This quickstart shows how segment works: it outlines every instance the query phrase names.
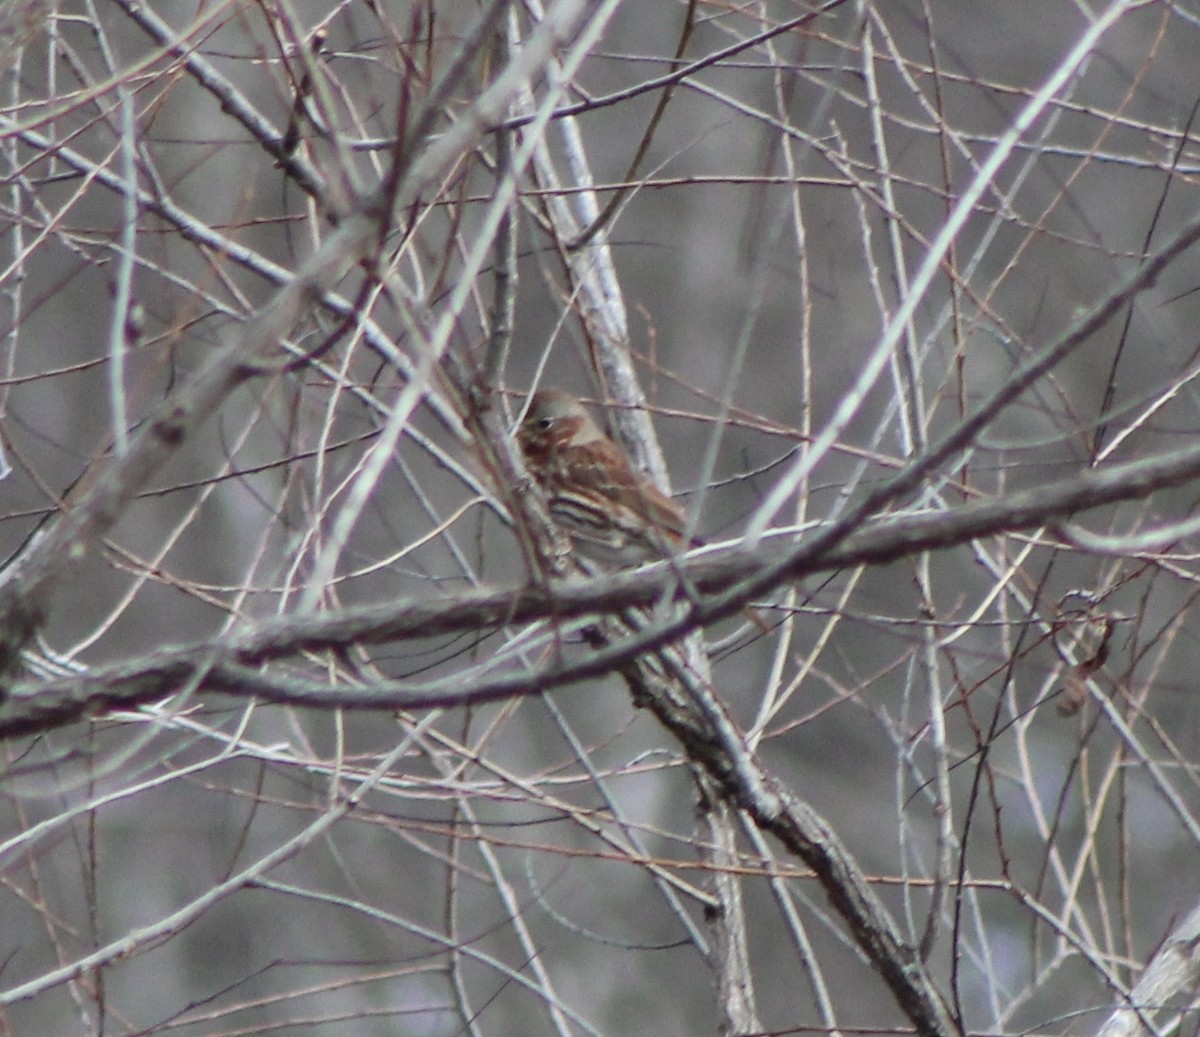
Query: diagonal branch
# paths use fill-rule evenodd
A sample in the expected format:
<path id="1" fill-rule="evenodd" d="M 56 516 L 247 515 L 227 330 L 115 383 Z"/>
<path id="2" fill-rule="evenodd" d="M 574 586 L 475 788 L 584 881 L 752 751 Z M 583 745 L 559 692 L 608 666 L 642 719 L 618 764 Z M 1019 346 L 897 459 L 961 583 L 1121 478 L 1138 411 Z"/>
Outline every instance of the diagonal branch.
<path id="1" fill-rule="evenodd" d="M 440 177 L 460 156 L 475 147 L 489 127 L 501 119 L 510 103 L 561 44 L 570 38 L 589 6 L 581 0 L 566 0 L 538 25 L 519 54 L 446 132 L 428 142 L 422 138 L 399 147 L 390 173 L 337 227 L 287 284 L 248 322 L 245 331 L 216 352 L 206 365 L 167 397 L 130 440 L 127 451 L 104 458 L 82 479 L 71 508 L 47 530 L 37 535 L 4 572 L 0 590 L 0 682 L 15 673 L 22 652 L 48 615 L 54 589 L 121 517 L 128 502 L 236 388 L 257 375 L 277 372 L 266 358 L 293 329 L 310 307 L 354 268 L 383 237 L 395 211 L 403 211 L 438 184 Z M 424 150 L 409 154 L 414 143 Z"/>
<path id="2" fill-rule="evenodd" d="M 923 551 L 950 549 L 982 537 L 1042 527 L 1089 508 L 1137 498 L 1200 477 L 1200 444 L 1136 462 L 1088 471 L 1061 483 L 946 512 L 912 514 L 865 525 L 836 548 L 818 553 L 803 540 L 787 554 L 788 564 L 781 570 L 774 538 L 753 551 L 705 551 L 680 563 L 680 570 L 664 564 L 596 578 L 519 588 L 479 588 L 444 598 L 425 598 L 264 620 L 238 636 L 176 648 L 65 679 L 17 684 L 0 708 L 0 740 L 71 723 L 105 708 L 132 708 L 161 698 L 216 660 L 200 685 L 213 691 L 314 708 L 377 709 L 457 707 L 527 695 L 607 674 L 703 625 L 733 614 L 760 591 L 765 572 L 777 583 L 863 564 L 885 564 Z M 351 645 L 402 641 L 552 618 L 562 622 L 656 604 L 675 590 L 680 573 L 701 596 L 679 617 L 653 625 L 582 658 L 517 673 L 484 674 L 475 679 L 460 672 L 434 683 L 395 682 L 366 689 L 338 688 L 289 675 L 274 677 L 258 669 L 263 663 Z"/>

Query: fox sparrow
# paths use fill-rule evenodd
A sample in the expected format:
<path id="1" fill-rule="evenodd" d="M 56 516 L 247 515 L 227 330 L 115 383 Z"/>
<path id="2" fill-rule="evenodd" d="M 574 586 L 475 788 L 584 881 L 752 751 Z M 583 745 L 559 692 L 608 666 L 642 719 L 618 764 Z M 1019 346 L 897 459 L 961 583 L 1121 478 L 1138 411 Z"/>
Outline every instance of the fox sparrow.
<path id="1" fill-rule="evenodd" d="M 625 451 L 602 430 L 578 399 L 563 390 L 551 389 L 535 392 L 517 436 L 530 473 L 545 494 L 551 517 L 569 534 L 576 554 L 607 568 L 622 568 L 662 559 L 691 546 L 701 545 L 696 538 L 685 543 L 686 519 L 682 510 L 631 463 Z M 764 632 L 770 628 L 752 608 L 745 613 Z"/>
<path id="2" fill-rule="evenodd" d="M 543 490 L 552 517 L 570 535 L 574 549 L 585 558 L 613 569 L 665 558 L 682 547 L 686 522 L 681 508 L 632 465 L 623 449 L 606 435 L 580 402 L 565 391 L 551 389 L 535 393 L 517 437 L 531 475 Z"/>

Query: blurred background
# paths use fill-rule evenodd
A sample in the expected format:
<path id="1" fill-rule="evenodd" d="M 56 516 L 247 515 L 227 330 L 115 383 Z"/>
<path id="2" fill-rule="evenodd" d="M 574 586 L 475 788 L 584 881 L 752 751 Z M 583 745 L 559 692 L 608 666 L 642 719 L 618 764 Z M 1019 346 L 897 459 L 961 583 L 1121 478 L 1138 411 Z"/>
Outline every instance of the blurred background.
<path id="1" fill-rule="evenodd" d="M 439 173 L 435 187 L 404 198 L 369 256 L 315 297 L 280 346 L 293 358 L 234 388 L 145 481 L 53 597 L 21 687 L 161 657 L 302 610 L 422 600 L 533 580 L 460 374 L 494 388 L 499 427 L 511 428 L 532 386 L 566 386 L 627 438 L 635 377 L 677 497 L 711 540 L 737 539 L 755 519 L 804 528 L 833 520 L 956 428 L 1197 213 L 1200 4 L 933 1 L 545 4 L 574 23 L 566 41 L 540 56 L 538 4 L 378 0 L 23 3 L 0 12 L 3 83 L 0 300 L 0 550 L 15 557 L 115 463 L 160 404 L 239 338 L 364 198 L 468 125 L 508 68 L 526 82 Z M 696 784 L 679 745 L 613 676 L 488 706 L 411 713 L 292 709 L 186 686 L 140 710 L 99 711 L 20 737 L 4 726 L 20 704 L 0 704 L 0 1033 L 706 1034 L 725 1026 Z M 1195 710 L 1197 549 L 1193 484 L 1075 517 L 1106 549 L 1070 547 L 1057 530 L 1005 531 L 950 549 L 783 585 L 761 602 L 771 635 L 729 620 L 706 632 L 712 685 L 771 774 L 828 819 L 912 944 L 927 938 L 929 972 L 956 1023 L 970 1033 L 1093 1032 L 1198 896 L 1200 728 Z M 1187 250 L 892 510 L 938 513 L 1190 445 L 1196 436 L 1200 272 Z M 802 865 L 742 823 L 736 841 L 750 984 L 760 1033 L 912 1028 Z M 543 622 L 289 656 L 270 672 L 342 688 L 389 680 L 449 687 L 590 652 L 576 629 Z M 762 513 L 768 494 L 806 457 L 811 465 L 777 513 Z M 497 295 L 509 291 L 515 332 L 497 342 Z M 955 230 L 927 282 L 916 278 L 945 227 Z M 353 812 L 330 811 L 384 760 Z M 511 218 L 512 255 L 495 242 L 498 210 Z M 476 26 L 491 16 L 485 48 L 468 51 Z"/>

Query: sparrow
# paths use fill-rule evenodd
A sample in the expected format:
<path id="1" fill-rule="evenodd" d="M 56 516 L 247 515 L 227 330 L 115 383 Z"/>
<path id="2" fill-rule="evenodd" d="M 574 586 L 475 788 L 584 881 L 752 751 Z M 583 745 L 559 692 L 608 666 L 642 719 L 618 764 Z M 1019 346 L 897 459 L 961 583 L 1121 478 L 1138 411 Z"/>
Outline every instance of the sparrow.
<path id="1" fill-rule="evenodd" d="M 686 518 L 680 506 L 664 494 L 632 464 L 624 450 L 604 432 L 580 402 L 566 391 L 551 389 L 535 392 L 516 437 L 530 473 L 545 495 L 551 516 L 570 536 L 574 550 L 584 558 L 609 568 L 623 568 L 665 558 L 685 547 Z"/>
<path id="2" fill-rule="evenodd" d="M 548 389 L 534 393 L 516 436 L 530 474 L 544 494 L 551 517 L 570 537 L 574 553 L 606 569 L 625 568 L 660 560 L 704 542 L 687 536 L 687 521 L 683 510 L 632 463 L 624 449 L 605 433 L 578 399 L 561 389 Z M 751 608 L 745 613 L 765 633 L 770 626 Z"/>

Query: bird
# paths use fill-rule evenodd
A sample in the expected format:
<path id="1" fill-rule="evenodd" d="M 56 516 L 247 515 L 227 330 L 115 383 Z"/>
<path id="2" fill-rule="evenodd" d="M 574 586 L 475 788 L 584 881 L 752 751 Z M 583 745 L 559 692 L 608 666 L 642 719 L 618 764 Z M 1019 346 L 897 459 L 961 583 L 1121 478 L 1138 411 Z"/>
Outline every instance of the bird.
<path id="1" fill-rule="evenodd" d="M 534 393 L 517 436 L 529 473 L 545 495 L 551 517 L 569 534 L 575 553 L 606 568 L 624 568 L 667 557 L 684 547 L 687 519 L 679 505 L 659 490 L 650 479 L 633 465 L 625 451 L 605 433 L 577 397 L 557 388 Z"/>
<path id="2" fill-rule="evenodd" d="M 574 553 L 604 569 L 622 569 L 666 558 L 704 542 L 688 535 L 685 512 L 633 464 L 625 450 L 608 436 L 576 396 L 560 389 L 544 389 L 533 394 L 516 436 L 530 475 L 544 493 L 551 518 L 569 535 Z M 770 628 L 752 608 L 745 612 L 764 633 Z"/>

